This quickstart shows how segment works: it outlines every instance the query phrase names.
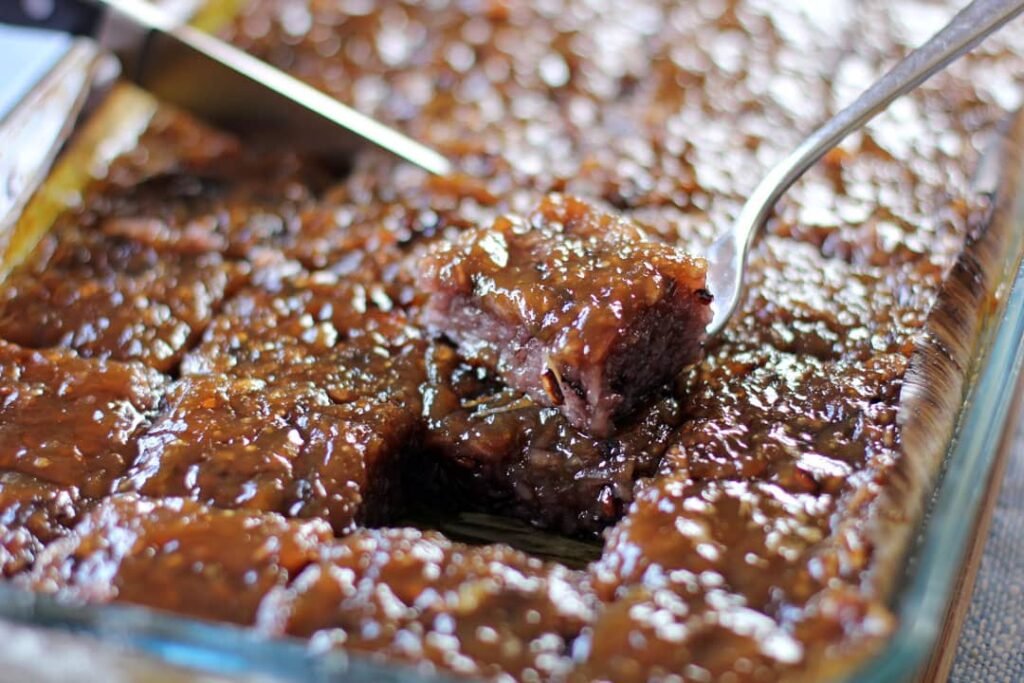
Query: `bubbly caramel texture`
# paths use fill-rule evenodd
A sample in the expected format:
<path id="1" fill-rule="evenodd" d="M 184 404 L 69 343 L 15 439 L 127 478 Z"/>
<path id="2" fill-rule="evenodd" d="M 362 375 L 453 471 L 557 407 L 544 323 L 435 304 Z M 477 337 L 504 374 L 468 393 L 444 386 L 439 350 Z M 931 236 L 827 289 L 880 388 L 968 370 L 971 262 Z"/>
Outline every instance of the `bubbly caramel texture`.
<path id="1" fill-rule="evenodd" d="M 699 338 L 679 332 L 680 307 L 651 326 L 630 327 L 631 315 L 680 294 L 700 298 L 704 264 L 678 255 L 697 254 L 728 225 L 765 171 L 816 126 L 953 15 L 953 0 L 691 0 L 387 0 L 251 0 L 223 33 L 229 40 L 447 154 L 459 171 L 441 179 L 368 149 L 342 179 L 286 150 L 261 150 L 168 109 L 160 110 L 134 151 L 117 158 L 0 289 L 0 571 L 13 582 L 77 600 L 130 602 L 201 618 L 228 621 L 390 660 L 495 680 L 760 681 L 821 679 L 875 653 L 896 625 L 873 574 L 879 563 L 881 502 L 916 456 L 902 449 L 900 401 L 907 369 L 945 276 L 985 218 L 986 204 L 969 186 L 979 155 L 1020 100 L 1024 31 L 1014 23 L 842 143 L 788 193 L 753 250 L 747 295 L 722 335 L 694 354 Z M 409 526 L 421 509 L 508 515 L 592 546 L 598 559 L 581 569 L 540 561 L 499 542 L 474 546 Z M 526 329 L 546 350 L 554 378 L 501 358 L 501 339 L 471 337 L 483 328 L 450 324 L 453 301 L 501 315 L 493 330 Z M 646 372 L 667 337 L 630 334 L 663 326 L 683 352 L 647 375 L 577 352 L 591 341 Z M 589 391 L 574 409 L 564 399 L 581 367 L 601 370 L 595 396 L 624 396 L 595 422 Z M 563 346 L 552 333 L 568 326 L 582 337 Z"/>
<path id="2" fill-rule="evenodd" d="M 13 577 L 19 580 L 24 576 L 25 571 L 33 565 L 38 554 L 52 541 L 66 534 L 71 529 L 81 510 L 81 498 L 76 487 L 63 487 L 14 471 L 5 471 L 0 477 L 0 554 L 0 569 L 4 577 Z"/>
<path id="3" fill-rule="evenodd" d="M 274 514 L 263 515 L 213 509 L 175 497 L 152 501 L 131 494 L 118 494 L 101 501 L 83 517 L 73 533 L 53 543 L 40 555 L 29 579 L 35 590 L 59 593 L 76 599 L 92 601 L 117 600 L 169 610 L 197 617 L 245 624 L 252 623 L 262 598 L 275 586 L 283 584 L 316 558 L 320 544 L 330 541 L 330 527 L 321 520 L 294 523 Z"/>
<path id="4" fill-rule="evenodd" d="M 465 357 L 497 369 L 507 383 L 541 405 L 558 406 L 573 425 L 596 436 L 607 437 L 614 431 L 614 420 L 631 414 L 686 366 L 700 359 L 705 329 L 711 318 L 711 295 L 705 288 L 705 262 L 670 246 L 651 241 L 639 227 L 593 209 L 581 200 L 553 195 L 545 199 L 528 223 L 504 216 L 487 229 L 469 229 L 453 243 L 442 242 L 421 263 L 421 285 L 431 296 L 422 316 L 428 328 L 456 342 Z"/>
<path id="5" fill-rule="evenodd" d="M 323 553 L 319 562 L 308 567 L 288 588 L 277 590 L 263 602 L 259 625 L 271 632 L 318 638 L 321 642 L 371 653 L 376 658 L 396 657 L 412 661 L 425 661 L 456 672 L 486 677 L 563 678 L 573 667 L 568 647 L 593 617 L 594 600 L 580 574 L 557 566 L 547 565 L 504 546 L 465 547 L 435 533 L 399 528 L 355 532 Z"/>
<path id="6" fill-rule="evenodd" d="M 4 472 L 18 473 L 59 485 L 72 486 L 93 497 L 109 494 L 115 478 L 122 474 L 132 455 L 136 441 L 145 431 L 156 410 L 166 384 L 166 377 L 137 363 L 83 359 L 62 350 L 33 351 L 0 341 L 0 460 Z"/>

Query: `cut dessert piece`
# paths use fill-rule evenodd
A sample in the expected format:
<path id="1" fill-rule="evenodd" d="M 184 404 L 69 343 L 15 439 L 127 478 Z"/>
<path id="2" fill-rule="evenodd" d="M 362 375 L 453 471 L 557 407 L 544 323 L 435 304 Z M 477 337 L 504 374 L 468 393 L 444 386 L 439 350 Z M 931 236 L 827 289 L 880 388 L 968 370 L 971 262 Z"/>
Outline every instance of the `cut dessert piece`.
<path id="1" fill-rule="evenodd" d="M 312 382 L 328 391 L 336 401 L 348 403 L 358 396 L 385 398 L 393 403 L 413 402 L 418 413 L 418 386 L 423 381 L 421 336 L 401 311 L 390 310 L 389 302 L 379 299 L 379 292 L 359 284 L 343 282 L 330 273 L 287 272 L 288 264 L 279 264 L 260 273 L 261 286 L 246 288 L 228 301 L 204 334 L 201 344 L 186 356 L 181 366 L 182 375 L 221 374 L 264 379 L 279 384 L 286 381 Z"/>
<path id="2" fill-rule="evenodd" d="M 291 517 L 323 517 L 341 534 L 351 531 L 357 523 L 380 523 L 388 517 L 399 456 L 416 424 L 416 413 L 386 402 L 357 401 L 346 405 L 334 404 L 325 390 L 310 383 L 273 383 L 261 379 L 213 375 L 184 378 L 168 394 L 169 409 L 138 441 L 138 454 L 122 487 L 153 496 L 182 496 L 218 507 L 278 512 Z"/>
<path id="3" fill-rule="evenodd" d="M 897 403 L 908 361 L 903 355 L 883 353 L 852 361 L 823 361 L 814 356 L 785 353 L 768 347 L 753 351 L 737 350 L 728 340 L 716 348 L 691 375 L 684 403 L 687 419 L 662 461 L 660 471 L 700 480 L 757 478 L 772 481 L 791 493 L 826 493 L 838 496 L 871 480 L 875 474 L 865 466 L 898 459 Z"/>
<path id="4" fill-rule="evenodd" d="M 640 492 L 626 517 L 608 534 L 602 558 L 590 568 L 601 598 L 611 601 L 635 584 L 657 587 L 673 583 L 674 572 L 693 577 L 714 575 L 714 581 L 703 588 L 728 590 L 744 596 L 747 607 L 774 615 L 790 603 L 802 604 L 832 576 L 825 573 L 837 571 L 833 563 L 821 568 L 811 563 L 828 531 L 836 503 L 830 494 L 788 493 L 775 484 L 734 479 L 711 482 L 695 482 L 684 477 L 659 476 Z"/>
<path id="5" fill-rule="evenodd" d="M 923 284 L 924 278 L 919 269 L 933 268 L 934 264 L 906 265 L 895 268 L 854 265 L 835 259 L 824 258 L 815 246 L 766 235 L 750 256 L 745 282 L 746 294 L 721 337 L 734 355 L 754 350 L 777 349 L 783 352 L 823 360 L 865 360 L 881 352 L 912 354 L 915 336 L 924 324 L 933 291 Z"/>
<path id="6" fill-rule="evenodd" d="M 652 681 L 772 681 L 805 658 L 802 645 L 785 626 L 744 605 L 742 596 L 709 586 L 710 595 L 706 595 L 700 577 L 680 572 L 678 584 L 655 588 L 635 587 L 615 603 L 606 606 L 580 649 L 586 652 L 586 658 L 569 677 L 570 682 L 614 681 L 625 683 L 644 683 Z"/>
<path id="7" fill-rule="evenodd" d="M 450 499 L 452 492 L 460 503 L 472 508 L 509 514 L 565 534 L 594 535 L 617 520 L 632 500 L 635 480 L 652 475 L 682 418 L 677 400 L 663 395 L 611 438 L 597 438 L 575 429 L 557 409 L 538 405 L 521 393 L 506 387 L 486 369 L 468 364 L 449 346 L 438 343 L 428 353 L 428 381 L 424 385 L 425 444 L 440 456 L 441 488 Z"/>
<path id="8" fill-rule="evenodd" d="M 598 210 L 579 200 L 552 194 L 528 221 L 512 217 L 499 218 L 490 228 L 469 229 L 453 243 L 441 242 L 423 262 L 421 284 L 431 295 L 423 314 L 427 327 L 456 341 L 463 356 L 496 367 L 507 383 L 543 405 L 559 407 L 574 426 L 597 436 L 610 436 L 616 422 L 647 402 L 656 390 L 674 378 L 684 366 L 699 360 L 706 327 L 711 317 L 711 295 L 705 288 L 706 263 L 668 245 L 650 240 L 638 226 Z"/>
<path id="9" fill-rule="evenodd" d="M 772 618 L 746 605 L 745 596 L 715 585 L 718 577 L 712 571 L 699 574 L 677 570 L 665 587 L 635 586 L 616 602 L 605 606 L 577 650 L 585 653 L 585 659 L 567 679 L 573 683 L 600 681 L 643 683 L 654 681 L 754 681 L 824 680 L 817 676 L 806 680 L 800 673 L 807 670 L 833 672 L 840 666 L 863 657 L 879 646 L 891 627 L 891 621 L 883 609 L 848 586 L 828 587 L 813 597 L 803 610 L 795 609 L 781 618 Z M 839 643 L 821 653 L 820 642 Z"/>
<path id="10" fill-rule="evenodd" d="M 289 158 L 274 158 L 274 164 L 253 159 L 245 174 L 218 170 L 196 173 L 176 172 L 153 176 L 136 185 L 106 188 L 91 209 L 99 215 L 87 215 L 82 219 L 95 223 L 95 229 L 108 237 L 130 239 L 168 253 L 193 253 L 218 252 L 230 257 L 243 259 L 283 239 L 287 234 L 300 230 L 302 213 L 306 205 L 312 203 L 309 188 L 294 179 L 275 177 L 282 166 L 288 168 Z"/>
<path id="11" fill-rule="evenodd" d="M 223 262 L 218 254 L 206 254 L 198 257 L 166 255 L 135 241 L 88 235 L 69 227 L 45 238 L 26 264 L 13 271 L 0 289 L 0 338 L 33 348 L 60 347 L 72 348 L 84 356 L 142 361 L 160 371 L 173 369 L 190 343 L 194 341 L 209 322 L 219 301 L 236 285 L 245 268 Z"/>
<path id="12" fill-rule="evenodd" d="M 158 405 L 166 383 L 164 376 L 140 364 L 80 358 L 74 352 L 58 349 L 37 352 L 0 341 L 0 469 L 26 474 L 54 484 L 77 488 L 88 497 L 99 497 L 109 492 L 115 478 L 123 473 L 131 458 L 135 442 Z"/>
<path id="13" fill-rule="evenodd" d="M 843 648 L 830 649 L 824 657 L 841 657 L 876 643 L 893 628 L 887 610 L 845 583 L 864 569 L 853 558 L 863 548 L 836 549 L 826 540 L 838 505 L 829 493 L 791 493 L 772 482 L 733 479 L 708 482 L 666 476 L 655 478 L 642 492 L 624 520 L 610 533 L 601 559 L 590 567 L 594 586 L 606 605 L 594 625 L 586 662 L 578 673 L 580 682 L 593 678 L 645 682 L 690 669 L 708 680 L 771 680 L 822 655 L 812 646 L 827 634 L 827 642 L 844 638 Z"/>
<path id="14" fill-rule="evenodd" d="M 18 472 L 2 472 L 0 476 L 0 577 L 14 577 L 32 568 L 36 558 L 46 545 L 67 533 L 78 517 L 82 503 L 76 489 L 72 487 L 61 487 Z"/>
<path id="15" fill-rule="evenodd" d="M 472 547 L 452 542 L 436 533 L 405 529 L 359 531 L 324 551 L 323 559 L 307 568 L 290 586 L 275 589 L 261 605 L 259 625 L 270 633 L 312 637 L 318 645 L 331 645 L 373 653 L 374 657 L 399 658 L 418 663 L 427 661 L 444 670 L 496 680 L 560 680 L 570 668 L 570 644 L 593 617 L 593 601 L 581 574 L 557 565 L 548 565 L 505 546 Z"/>
<path id="16" fill-rule="evenodd" d="M 40 556 L 30 579 L 35 589 L 90 602 L 122 601 L 163 609 L 194 617 L 248 624 L 253 623 L 259 603 L 272 588 L 283 585 L 318 557 L 319 547 L 332 539 L 330 527 L 321 521 L 294 522 L 273 514 L 257 514 L 211 509 L 185 499 L 150 500 L 131 494 L 110 496 L 88 512 L 70 535 L 51 544 Z"/>
<path id="17" fill-rule="evenodd" d="M 357 524 L 382 524 L 402 497 L 397 492 L 398 462 L 419 430 L 421 406 L 419 388 L 424 379 L 424 343 L 400 311 L 381 311 L 363 285 L 339 282 L 331 273 L 289 272 L 287 265 L 260 270 L 260 286 L 249 287 L 230 300 L 205 333 L 202 343 L 182 362 L 183 379 L 173 392 L 171 410 L 142 440 L 129 485 L 150 495 L 182 495 L 223 507 L 245 507 L 276 511 L 292 516 L 325 516 L 339 534 L 348 533 Z"/>

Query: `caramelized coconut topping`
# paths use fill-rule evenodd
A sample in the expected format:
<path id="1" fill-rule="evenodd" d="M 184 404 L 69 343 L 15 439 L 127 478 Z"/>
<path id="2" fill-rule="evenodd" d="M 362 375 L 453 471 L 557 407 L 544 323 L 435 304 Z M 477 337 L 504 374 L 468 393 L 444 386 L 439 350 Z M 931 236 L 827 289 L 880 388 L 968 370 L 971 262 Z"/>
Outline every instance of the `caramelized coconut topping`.
<path id="1" fill-rule="evenodd" d="M 223 34 L 234 43 L 446 153 L 461 171 L 440 179 L 373 151 L 361 152 L 341 180 L 286 151 L 264 153 L 169 109 L 161 109 L 135 150 L 115 160 L 0 290 L 0 571 L 12 581 L 79 600 L 128 602 L 310 639 L 314 643 L 496 680 L 757 681 L 824 678 L 873 654 L 895 626 L 875 578 L 895 511 L 884 500 L 912 503 L 927 493 L 906 482 L 922 454 L 902 450 L 900 396 L 908 366 L 945 276 L 986 215 L 968 186 L 980 150 L 1020 98 L 1024 29 L 1014 24 L 911 94 L 833 151 L 788 193 L 753 253 L 747 295 L 723 335 L 698 354 L 708 303 L 700 252 L 732 219 L 763 173 L 812 129 L 951 16 L 958 3 L 903 0 L 473 1 L 251 0 Z M 433 514 L 513 516 L 601 558 L 579 571 L 534 559 L 500 542 L 471 546 L 406 525 L 424 507 Z"/>

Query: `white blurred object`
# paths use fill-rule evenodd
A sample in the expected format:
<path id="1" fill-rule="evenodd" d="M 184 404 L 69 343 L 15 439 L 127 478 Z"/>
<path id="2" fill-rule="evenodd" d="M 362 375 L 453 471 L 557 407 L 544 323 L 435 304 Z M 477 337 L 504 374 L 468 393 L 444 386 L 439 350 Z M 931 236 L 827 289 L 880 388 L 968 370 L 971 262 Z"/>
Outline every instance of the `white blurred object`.
<path id="1" fill-rule="evenodd" d="M 61 56 L 67 52 L 72 42 L 71 36 L 61 33 L 32 29 L 18 28 L 0 24 L 0 120 L 4 117 L 13 107 L 56 63 Z"/>

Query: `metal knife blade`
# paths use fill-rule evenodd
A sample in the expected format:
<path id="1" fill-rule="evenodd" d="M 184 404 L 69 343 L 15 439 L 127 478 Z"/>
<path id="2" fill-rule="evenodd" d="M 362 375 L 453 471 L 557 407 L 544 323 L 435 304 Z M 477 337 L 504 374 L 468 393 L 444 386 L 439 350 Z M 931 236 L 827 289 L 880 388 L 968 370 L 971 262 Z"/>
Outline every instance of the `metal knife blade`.
<path id="1" fill-rule="evenodd" d="M 67 14 L 77 17 L 76 31 L 91 30 L 102 45 L 121 59 L 124 75 L 165 101 L 181 107 L 227 129 L 244 131 L 302 151 L 312 151 L 318 156 L 345 161 L 351 158 L 353 151 L 369 142 L 438 176 L 451 172 L 451 163 L 440 153 L 349 107 L 313 87 L 223 41 L 178 21 L 166 12 L 142 0 L 60 0 L 79 5 L 79 11 L 65 10 Z M 90 8 L 104 9 L 94 26 L 83 20 Z M 8 11 L 0 12 L 0 20 L 7 18 Z"/>

